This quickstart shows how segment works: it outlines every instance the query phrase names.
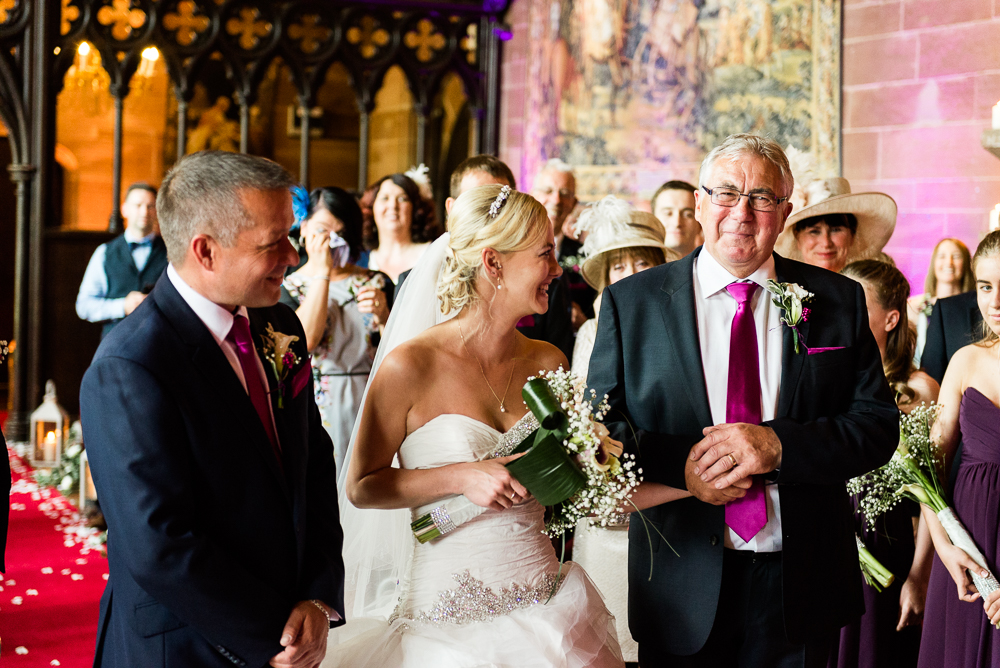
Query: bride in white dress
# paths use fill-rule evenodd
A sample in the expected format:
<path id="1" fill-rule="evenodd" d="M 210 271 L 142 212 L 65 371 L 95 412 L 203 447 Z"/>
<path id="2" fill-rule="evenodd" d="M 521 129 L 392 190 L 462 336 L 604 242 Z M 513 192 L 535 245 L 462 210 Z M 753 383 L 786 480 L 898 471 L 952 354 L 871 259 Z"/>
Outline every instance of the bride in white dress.
<path id="1" fill-rule="evenodd" d="M 560 565 L 544 530 L 544 510 L 504 468 L 508 452 L 535 426 L 519 395 L 524 382 L 542 370 L 568 366 L 565 356 L 551 344 L 527 339 L 514 328 L 520 318 L 548 310 L 547 286 L 562 273 L 554 254 L 554 238 L 543 207 L 526 194 L 492 185 L 470 189 L 457 200 L 449 218 L 450 233 L 434 243 L 405 282 L 386 329 L 341 480 L 341 509 L 344 528 L 348 625 L 332 631 L 324 666 L 503 667 L 622 667 L 613 619 L 593 583 L 575 563 Z M 408 523 L 460 493 L 487 511 L 428 544 L 418 544 Z"/>

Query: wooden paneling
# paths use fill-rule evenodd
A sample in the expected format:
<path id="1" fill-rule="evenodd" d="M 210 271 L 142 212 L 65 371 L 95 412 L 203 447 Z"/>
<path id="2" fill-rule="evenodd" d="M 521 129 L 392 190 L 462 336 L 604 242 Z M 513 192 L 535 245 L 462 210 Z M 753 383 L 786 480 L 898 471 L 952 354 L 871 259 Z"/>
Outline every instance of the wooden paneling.
<path id="1" fill-rule="evenodd" d="M 50 379 L 55 380 L 59 401 L 74 418 L 79 412 L 79 391 L 82 378 L 100 342 L 101 325 L 80 320 L 75 311 L 75 301 L 86 266 L 97 246 L 110 240 L 114 235 L 104 232 L 51 230 L 46 233 L 44 264 L 45 281 L 43 294 L 41 375 L 43 381 Z"/>

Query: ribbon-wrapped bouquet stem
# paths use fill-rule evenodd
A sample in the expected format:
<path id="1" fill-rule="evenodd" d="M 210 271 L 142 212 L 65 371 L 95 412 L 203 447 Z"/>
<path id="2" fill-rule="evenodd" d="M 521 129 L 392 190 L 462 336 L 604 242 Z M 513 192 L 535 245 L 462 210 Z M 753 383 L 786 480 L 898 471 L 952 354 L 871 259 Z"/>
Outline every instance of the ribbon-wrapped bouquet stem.
<path id="1" fill-rule="evenodd" d="M 934 511 L 951 542 L 965 551 L 975 562 L 989 573 L 985 579 L 976 572 L 968 571 L 974 584 L 982 597 L 1000 588 L 1000 584 L 987 564 L 984 556 L 953 511 L 946 503 L 941 478 L 943 458 L 940 448 L 930 439 L 931 428 L 940 411 L 940 406 L 933 405 L 916 407 L 907 415 L 900 415 L 900 443 L 890 461 L 884 466 L 848 482 L 848 491 L 860 495 L 859 506 L 870 526 L 874 527 L 878 517 L 894 507 L 904 497 L 926 506 Z"/>
<path id="2" fill-rule="evenodd" d="M 609 438 L 608 431 L 601 422 L 608 408 L 605 400 L 594 407 L 592 401 L 596 396 L 592 389 L 588 400 L 586 391 L 571 373 L 561 368 L 555 371 L 543 371 L 526 383 L 521 395 L 538 425 L 509 452 L 498 451 L 495 455 L 527 453 L 505 465 L 511 473 L 543 506 L 553 506 L 553 511 L 546 525 L 546 534 L 555 537 L 563 534 L 581 519 L 588 518 L 593 524 L 605 526 L 628 504 L 633 489 L 641 480 L 641 469 L 637 469 L 632 455 L 622 453 L 620 446 Z M 458 496 L 437 505 L 411 523 L 413 533 L 422 544 L 449 533 L 487 509 L 474 504 L 463 496 Z"/>

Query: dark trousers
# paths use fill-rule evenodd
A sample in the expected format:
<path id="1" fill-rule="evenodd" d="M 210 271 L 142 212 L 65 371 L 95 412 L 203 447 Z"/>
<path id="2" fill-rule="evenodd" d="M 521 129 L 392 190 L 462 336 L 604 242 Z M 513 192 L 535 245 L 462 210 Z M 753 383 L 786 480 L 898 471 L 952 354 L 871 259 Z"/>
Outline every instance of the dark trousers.
<path id="1" fill-rule="evenodd" d="M 639 665 L 643 668 L 803 668 L 825 667 L 829 651 L 829 641 L 800 644 L 789 643 L 784 633 L 781 570 L 781 553 L 757 553 L 725 549 L 722 582 L 719 604 L 714 623 L 704 647 L 692 656 L 652 655 L 644 651 L 643 643 L 639 644 Z"/>

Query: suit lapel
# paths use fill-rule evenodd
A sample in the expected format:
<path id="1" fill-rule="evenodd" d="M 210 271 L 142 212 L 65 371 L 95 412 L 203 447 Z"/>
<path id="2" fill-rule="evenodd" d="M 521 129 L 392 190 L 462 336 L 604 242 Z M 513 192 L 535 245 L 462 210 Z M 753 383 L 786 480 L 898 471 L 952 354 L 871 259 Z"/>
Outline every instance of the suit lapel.
<path id="1" fill-rule="evenodd" d="M 782 324 L 783 332 L 783 343 L 781 376 L 779 388 L 779 395 L 776 418 L 782 418 L 788 415 L 799 381 L 805 360 L 808 354 L 804 347 L 803 341 L 808 343 L 809 321 L 804 321 L 797 326 L 801 335 L 799 353 L 795 353 L 795 343 L 796 333 L 792 328 Z M 809 290 L 792 263 L 775 253 L 774 257 L 777 280 L 783 283 L 796 283 Z M 771 296 L 768 292 L 765 296 L 770 300 Z"/>
<path id="2" fill-rule="evenodd" d="M 712 425 L 711 412 L 704 380 L 704 371 L 697 328 L 697 313 L 694 301 L 693 268 L 694 260 L 700 249 L 693 252 L 686 258 L 670 264 L 661 290 L 664 294 L 660 303 L 661 315 L 675 363 L 681 371 L 681 378 L 701 379 L 690 387 L 690 392 L 686 393 L 699 424 Z"/>
<path id="3" fill-rule="evenodd" d="M 266 313 L 261 309 L 248 309 L 249 322 L 257 353 L 265 371 L 269 390 L 268 395 L 275 423 L 275 427 L 281 447 L 283 463 L 287 473 L 299 470 L 301 450 L 297 445 L 303 441 L 300 427 L 295 420 L 288 419 L 289 403 L 293 397 L 289 384 L 293 375 L 291 370 L 287 375 L 284 389 L 282 388 L 270 362 L 262 356 L 263 344 L 263 334 L 269 322 Z M 298 355 L 298 344 L 302 343 L 298 341 L 291 345 Z M 283 406 L 279 407 L 278 398 L 283 394 Z M 300 359 L 304 359 L 300 354 Z"/>
<path id="4" fill-rule="evenodd" d="M 221 403 L 222 413 L 229 417 L 235 429 L 242 429 L 247 439 L 259 453 L 285 493 L 286 499 L 290 500 L 288 485 L 275 457 L 269 440 L 246 391 L 236 375 L 228 359 L 203 323 L 182 298 L 164 272 L 157 283 L 152 295 L 160 309 L 175 328 L 181 339 L 191 350 L 191 360 L 210 396 Z"/>

